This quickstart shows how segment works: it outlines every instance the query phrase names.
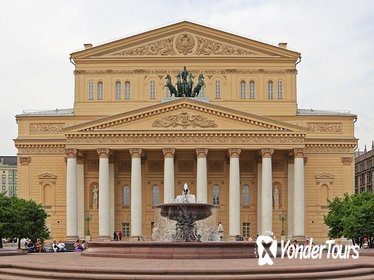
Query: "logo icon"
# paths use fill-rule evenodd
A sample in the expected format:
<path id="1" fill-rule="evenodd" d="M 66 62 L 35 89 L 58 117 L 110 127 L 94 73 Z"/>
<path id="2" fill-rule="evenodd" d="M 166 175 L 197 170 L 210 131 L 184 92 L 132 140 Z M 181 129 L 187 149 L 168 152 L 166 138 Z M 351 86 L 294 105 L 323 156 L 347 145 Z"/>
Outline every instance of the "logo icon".
<path id="1" fill-rule="evenodd" d="M 273 238 L 269 236 L 265 236 L 261 235 L 262 236 L 258 236 L 256 242 L 258 250 L 258 255 L 259 259 L 258 260 L 258 264 L 261 266 L 266 264 L 273 265 L 272 257 L 276 258 L 277 246 L 277 241 L 273 239 Z M 272 256 L 270 256 L 269 252 L 265 249 L 268 248 Z"/>

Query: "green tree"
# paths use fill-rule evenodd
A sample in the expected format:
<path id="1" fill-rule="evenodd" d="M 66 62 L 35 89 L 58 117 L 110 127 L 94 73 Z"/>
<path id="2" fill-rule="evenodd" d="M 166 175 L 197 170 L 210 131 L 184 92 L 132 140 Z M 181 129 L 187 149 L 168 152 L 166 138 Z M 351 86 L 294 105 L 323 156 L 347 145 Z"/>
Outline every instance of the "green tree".
<path id="1" fill-rule="evenodd" d="M 324 218 L 324 222 L 329 228 L 328 236 L 331 238 L 339 238 L 343 236 L 347 238 L 356 239 L 363 236 L 368 236 L 370 240 L 374 235 L 374 194 L 372 193 L 363 192 L 359 194 L 354 194 L 349 197 L 346 193 L 343 199 L 337 197 L 330 201 L 329 202 L 329 212 Z"/>
<path id="2" fill-rule="evenodd" d="M 34 241 L 38 238 L 45 239 L 49 237 L 49 232 L 46 226 L 46 220 L 48 216 L 42 205 L 30 200 L 21 199 L 16 197 L 8 198 L 4 196 L 0 196 L 0 236 L 11 238 L 17 237 L 19 241 L 18 244 L 18 248 L 20 248 L 20 239 L 28 237 Z"/>

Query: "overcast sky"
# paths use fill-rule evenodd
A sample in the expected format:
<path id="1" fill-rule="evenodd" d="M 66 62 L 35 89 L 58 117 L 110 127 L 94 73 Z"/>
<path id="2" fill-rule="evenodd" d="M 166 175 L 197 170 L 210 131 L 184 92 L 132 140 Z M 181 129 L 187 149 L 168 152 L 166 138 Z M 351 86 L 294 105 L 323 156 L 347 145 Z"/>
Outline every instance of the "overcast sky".
<path id="1" fill-rule="evenodd" d="M 366 146 L 371 149 L 371 143 L 374 137 L 374 1 L 366 0 L 345 1 L 341 0 L 303 1 L 252 1 L 248 0 L 202 1 L 130 1 L 68 0 L 62 1 L 40 0 L 3 0 L 1 4 L 0 31 L 1 37 L 0 49 L 2 58 L 0 64 L 1 97 L 0 108 L 0 155 L 16 155 L 13 139 L 17 138 L 17 125 L 14 116 L 28 109 L 40 109 L 73 108 L 74 86 L 73 66 L 69 61 L 70 53 L 81 49 L 84 43 L 92 43 L 96 45 L 180 21 L 187 20 L 275 45 L 279 42 L 288 42 L 288 48 L 302 53 L 302 60 L 298 67 L 297 85 L 298 95 L 298 107 L 307 109 L 348 110 L 358 116 L 354 135 L 359 139 L 360 151 Z"/>

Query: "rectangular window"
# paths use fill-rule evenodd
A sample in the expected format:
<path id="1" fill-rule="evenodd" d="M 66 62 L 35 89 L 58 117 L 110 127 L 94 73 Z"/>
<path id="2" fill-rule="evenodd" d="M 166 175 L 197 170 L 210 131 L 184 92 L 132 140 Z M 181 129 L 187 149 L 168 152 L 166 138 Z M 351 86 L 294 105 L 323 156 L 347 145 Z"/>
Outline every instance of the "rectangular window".
<path id="1" fill-rule="evenodd" d="M 122 223 L 122 227 L 123 237 L 128 238 L 130 237 L 130 224 L 128 223 Z"/>
<path id="2" fill-rule="evenodd" d="M 247 239 L 249 236 L 250 238 L 250 223 L 243 223 L 242 232 L 243 232 L 243 236 Z"/>

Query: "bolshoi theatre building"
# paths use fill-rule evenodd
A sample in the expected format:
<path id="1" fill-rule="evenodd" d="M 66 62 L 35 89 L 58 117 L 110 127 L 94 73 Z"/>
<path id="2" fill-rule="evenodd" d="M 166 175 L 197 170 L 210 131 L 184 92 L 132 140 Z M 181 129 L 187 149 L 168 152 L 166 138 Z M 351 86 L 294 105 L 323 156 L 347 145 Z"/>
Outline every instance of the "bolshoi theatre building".
<path id="1" fill-rule="evenodd" d="M 74 108 L 45 111 L 26 111 L 16 116 L 18 136 L 14 141 L 18 152 L 18 196 L 41 203 L 49 215 L 47 223 L 53 239 L 69 239 L 84 238 L 89 229 L 93 239 L 109 239 L 115 230 L 122 230 L 124 239 L 141 236 L 150 241 L 155 219 L 155 205 L 169 201 L 181 193 L 182 187 L 186 182 L 198 201 L 216 205 L 217 219 L 222 222 L 225 239 L 240 234 L 253 237 L 271 232 L 279 239 L 283 223 L 285 236 L 292 238 L 313 237 L 317 242 L 326 240 L 327 228 L 323 222 L 323 215 L 327 213 L 328 199 L 354 191 L 354 151 L 357 141 L 354 136 L 355 115 L 350 113 L 300 109 L 297 105 L 297 65 L 301 60 L 300 53 L 287 49 L 287 42 L 275 46 L 186 21 L 177 23 L 100 45 L 85 44 L 84 49 L 71 54 L 75 78 Z"/>

